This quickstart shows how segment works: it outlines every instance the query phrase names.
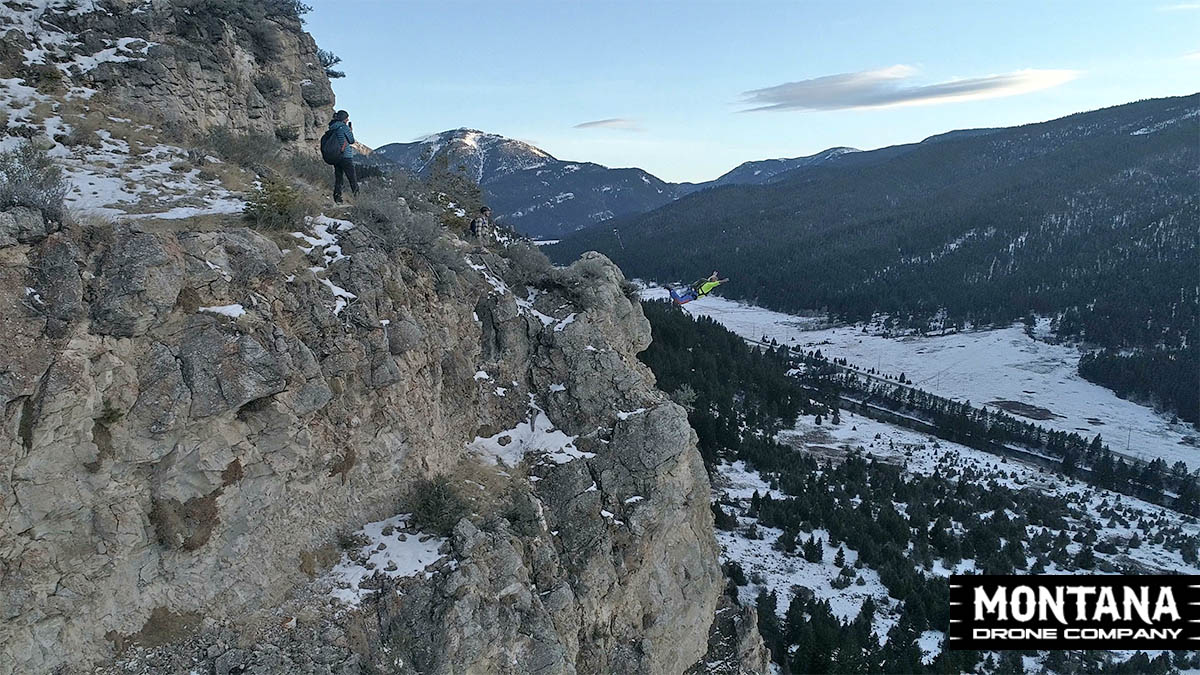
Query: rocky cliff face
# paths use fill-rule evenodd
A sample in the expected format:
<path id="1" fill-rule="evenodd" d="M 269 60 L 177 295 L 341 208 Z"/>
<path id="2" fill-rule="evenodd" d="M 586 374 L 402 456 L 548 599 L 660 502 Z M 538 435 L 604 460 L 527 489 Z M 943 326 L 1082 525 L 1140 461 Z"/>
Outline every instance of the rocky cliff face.
<path id="1" fill-rule="evenodd" d="M 255 12 L 294 6 L 283 0 L 1 3 L 0 101 L 13 111 L 0 131 L 0 150 L 32 137 L 70 179 L 67 204 L 79 217 L 49 223 L 37 209 L 0 210 L 0 404 L 0 673 L 369 673 L 680 673 L 706 655 L 721 583 L 705 473 L 683 410 L 654 388 L 652 375 L 634 357 L 650 343 L 649 325 L 612 262 L 595 254 L 557 270 L 518 248 L 485 251 L 443 233 L 431 214 L 388 202 L 386 219 L 365 222 L 316 216 L 297 223 L 295 232 L 262 232 L 242 227 L 237 170 L 142 121 L 150 110 L 195 132 L 217 127 L 302 140 L 318 134 L 333 99 L 313 45 L 292 14 Z"/>
<path id="2" fill-rule="evenodd" d="M 236 134 L 255 133 L 271 135 L 308 149 L 323 132 L 332 111 L 333 93 L 311 36 L 303 31 L 294 3 L 283 0 L 248 0 L 239 3 L 214 0 L 38 0 L 34 2 L 10 2 L 0 6 L 0 31 L 5 34 L 0 56 L 0 77 L 22 77 L 43 92 L 61 91 L 87 99 L 99 92 L 109 107 L 137 111 L 140 116 L 152 116 L 182 132 L 200 132 L 222 127 Z"/>
<path id="3" fill-rule="evenodd" d="M 0 443 L 1 673 L 27 673 L 106 662 L 130 646 L 167 644 L 194 632 L 243 636 L 288 618 L 279 614 L 301 594 L 308 629 L 336 614 L 322 585 L 340 535 L 400 511 L 399 503 L 415 478 L 441 472 L 488 487 L 440 550 L 436 572 L 374 583 L 384 587 L 353 612 L 370 637 L 339 647 L 339 663 L 428 672 L 681 672 L 702 656 L 720 585 L 704 472 L 684 412 L 662 396 L 634 355 L 648 344 L 649 330 L 638 304 L 622 294 L 620 272 L 598 254 L 514 290 L 504 280 L 520 273 L 503 257 L 454 246 L 440 264 L 387 244 L 387 234 L 333 220 L 314 221 L 297 249 L 246 229 L 205 231 L 132 225 L 54 230 L 20 213 L 26 223 L 0 251 L 1 324 L 8 339 L 0 381 L 5 417 Z M 328 265 L 325 281 L 308 269 Z"/>

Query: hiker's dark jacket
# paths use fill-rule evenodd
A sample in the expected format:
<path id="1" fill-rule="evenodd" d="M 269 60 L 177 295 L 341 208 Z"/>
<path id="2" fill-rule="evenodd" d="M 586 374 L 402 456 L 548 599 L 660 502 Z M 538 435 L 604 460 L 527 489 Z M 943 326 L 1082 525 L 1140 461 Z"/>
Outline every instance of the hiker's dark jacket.
<path id="1" fill-rule="evenodd" d="M 337 140 L 337 145 L 340 146 L 344 141 L 345 145 L 342 154 L 342 158 L 352 158 L 355 152 L 351 146 L 355 143 L 355 139 L 351 129 L 345 122 L 336 120 L 329 123 L 329 129 L 334 132 L 334 136 Z"/>

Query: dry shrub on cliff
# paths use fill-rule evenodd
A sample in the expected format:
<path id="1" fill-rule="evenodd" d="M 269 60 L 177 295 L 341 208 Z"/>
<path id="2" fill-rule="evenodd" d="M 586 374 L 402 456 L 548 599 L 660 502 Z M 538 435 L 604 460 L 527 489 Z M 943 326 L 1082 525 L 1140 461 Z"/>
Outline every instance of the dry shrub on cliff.
<path id="1" fill-rule="evenodd" d="M 299 152 L 288 157 L 287 163 L 284 169 L 312 186 L 327 189 L 331 186 L 333 167 L 325 163 L 316 155 Z"/>
<path id="2" fill-rule="evenodd" d="M 18 206 L 23 206 L 38 209 L 46 219 L 60 223 L 64 215 L 63 199 L 69 188 L 59 168 L 55 166 L 45 152 L 26 142 L 7 152 L 0 152 L 0 210 Z"/>
<path id="3" fill-rule="evenodd" d="M 438 475 L 431 478 L 422 478 L 415 483 L 408 499 L 407 510 L 411 511 L 414 525 L 420 529 L 444 535 L 449 535 L 458 521 L 470 513 L 466 501 L 454 486 L 446 475 Z"/>
<path id="4" fill-rule="evenodd" d="M 60 92 L 63 88 L 63 74 L 58 67 L 51 64 L 29 64 L 19 74 L 27 84 L 31 84 L 41 93 L 51 94 Z"/>
<path id="5" fill-rule="evenodd" d="M 539 282 L 547 277 L 553 269 L 553 265 L 537 246 L 525 241 L 518 240 L 511 243 L 498 252 L 510 262 L 513 279 L 507 280 L 518 285 L 531 285 Z"/>
<path id="6" fill-rule="evenodd" d="M 214 154 L 223 160 L 248 168 L 257 168 L 279 155 L 282 144 L 274 135 L 262 134 L 236 134 L 225 128 L 215 128 L 209 132 L 205 144 Z"/>
<path id="7" fill-rule="evenodd" d="M 621 284 L 621 289 L 626 298 L 632 303 L 640 303 L 641 299 L 641 288 L 636 284 L 626 279 L 622 279 Z"/>
<path id="8" fill-rule="evenodd" d="M 417 212 L 410 208 L 408 200 L 400 194 L 399 186 L 391 181 L 377 182 L 372 190 L 363 190 L 355 200 L 351 220 L 358 224 L 365 224 L 384 239 L 390 248 L 406 248 L 422 253 L 431 251 L 442 235 L 441 227 L 429 214 Z"/>
<path id="9" fill-rule="evenodd" d="M 255 228 L 263 230 L 271 230 L 298 229 L 306 216 L 316 213 L 316 206 L 310 196 L 281 179 L 272 179 L 260 186 L 249 196 L 244 211 L 245 217 L 252 222 Z"/>
<path id="10" fill-rule="evenodd" d="M 73 125 L 71 131 L 59 141 L 68 147 L 86 146 L 99 149 L 103 144 L 97 131 L 101 128 L 104 116 L 98 113 L 94 113 L 82 118 Z"/>
<path id="11" fill-rule="evenodd" d="M 219 521 L 216 499 L 220 493 L 219 489 L 205 496 L 192 498 L 183 503 L 173 498 L 154 498 L 149 518 L 156 531 L 160 543 L 169 548 L 191 551 L 197 550 L 208 541 L 213 530 Z"/>

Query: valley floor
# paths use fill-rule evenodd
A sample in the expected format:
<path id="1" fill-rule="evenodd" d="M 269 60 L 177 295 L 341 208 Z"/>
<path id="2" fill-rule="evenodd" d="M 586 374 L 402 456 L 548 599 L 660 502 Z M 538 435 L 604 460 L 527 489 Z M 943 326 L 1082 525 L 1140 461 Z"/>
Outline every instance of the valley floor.
<path id="1" fill-rule="evenodd" d="M 1114 451 L 1150 460 L 1160 456 L 1169 466 L 1181 460 L 1192 470 L 1200 469 L 1200 433 L 1148 407 L 1126 400 L 1078 375 L 1079 350 L 1069 345 L 1052 344 L 1026 334 L 1023 326 L 936 336 L 888 337 L 880 326 L 832 326 L 822 317 L 807 317 L 784 314 L 710 295 L 685 307 L 691 314 L 708 316 L 744 338 L 752 340 L 772 340 L 807 351 L 820 350 L 826 357 L 844 359 L 860 370 L 871 369 L 894 380 L 902 374 L 917 388 L 951 399 L 989 405 L 1023 417 L 1049 429 L 1077 433 L 1089 438 L 1099 433 Z M 644 299 L 667 299 L 667 289 L 651 285 L 643 290 Z M 1033 334 L 1043 334 L 1046 326 L 1037 326 Z"/>
<path id="2" fill-rule="evenodd" d="M 850 365 L 896 382 L 901 373 L 917 387 L 949 398 L 993 405 L 1049 428 L 1103 436 L 1116 450 L 1125 451 L 1124 435 L 1130 438 L 1130 454 L 1200 467 L 1200 451 L 1188 444 L 1189 429 L 1077 376 L 1078 350 L 1037 339 L 1048 327 L 1039 325 L 1028 335 L 1022 326 L 933 337 L 886 337 L 881 327 L 832 327 L 823 318 L 791 316 L 710 296 L 685 307 L 690 314 L 708 316 L 749 341 L 773 341 L 807 351 L 819 349 L 828 358 L 846 359 Z M 1116 573 L 1124 570 L 1147 574 L 1200 574 L 1200 563 L 1185 560 L 1178 541 L 1200 538 L 1200 523 L 1169 509 L 1080 482 L 1049 469 L 953 443 L 843 410 L 838 424 L 804 415 L 776 438 L 802 455 L 838 464 L 853 452 L 901 468 L 907 477 L 935 476 L 971 482 L 1014 497 L 1013 511 L 974 513 L 967 522 L 951 521 L 951 530 L 960 533 L 998 517 L 1003 520 L 1027 518 L 1038 509 L 1034 495 L 1062 503 L 1068 515 L 1059 528 L 1027 524 L 1024 544 L 1031 546 L 1015 573 L 1030 573 L 1041 557 L 1045 574 Z M 787 500 L 776 475 L 763 475 L 742 461 L 725 461 L 714 476 L 714 500 L 738 520 L 735 528 L 717 533 L 724 561 L 739 565 L 747 580 L 738 590 L 742 603 L 754 604 L 763 591 L 779 596 L 775 611 L 783 623 L 792 597 L 803 593 L 828 602 L 832 614 L 845 624 L 854 620 L 869 597 L 877 609 L 870 629 L 882 646 L 899 622 L 905 598 L 892 597 L 878 570 L 859 562 L 859 552 L 837 539 L 820 522 L 796 533 L 797 544 L 816 537 L 822 548 L 819 561 L 784 551 L 778 542 L 784 531 L 760 523 L 751 502 L 754 494 Z M 911 564 L 926 579 L 981 571 L 984 564 L 970 557 L 951 563 L 938 557 L 923 564 L 914 552 Z M 923 664 L 931 664 L 943 648 L 945 633 L 927 629 L 916 638 Z M 1036 554 L 1030 542 L 1038 535 L 1068 542 L 1060 563 Z M 833 583 L 843 571 L 834 561 L 840 547 L 854 583 L 839 589 Z M 1047 652 L 1022 659 L 1025 672 L 1044 671 Z M 1094 568 L 1082 571 L 1074 564 L 1082 550 L 1096 548 Z M 663 287 L 644 288 L 644 299 L 666 299 Z M 1129 660 L 1135 652 L 1108 652 L 1111 665 Z M 892 503 L 897 512 L 906 518 L 910 504 Z"/>
<path id="3" fill-rule="evenodd" d="M 1064 529 L 1048 531 L 1054 537 L 1061 532 L 1072 539 L 1066 551 L 1074 557 L 1084 546 L 1073 539 L 1091 530 L 1099 532 L 1099 541 L 1112 543 L 1115 553 L 1096 552 L 1098 567 L 1088 573 L 1115 573 L 1119 567 L 1129 567 L 1145 574 L 1200 574 L 1200 565 L 1184 561 L 1180 552 L 1163 545 L 1158 535 L 1179 527 L 1186 536 L 1200 537 L 1200 523 L 1148 502 L 1100 489 L 1038 467 L 921 434 L 844 411 L 840 425 L 818 424 L 811 418 L 800 418 L 794 428 L 780 433 L 779 439 L 801 452 L 836 461 L 856 448 L 881 461 L 903 467 L 908 476 L 948 475 L 970 468 L 982 475 L 980 481 L 1016 491 L 1027 490 L 1064 499 L 1073 515 Z M 887 641 L 889 631 L 897 624 L 903 599 L 891 597 L 880 580 L 879 572 L 865 566 L 854 571 L 863 581 L 838 590 L 830 584 L 842 571 L 833 561 L 839 547 L 843 548 L 847 567 L 856 564 L 858 553 L 830 536 L 824 528 L 798 532 L 797 542 L 815 536 L 824 542 L 821 562 L 809 562 L 799 555 L 785 553 L 774 546 L 783 530 L 761 526 L 750 514 L 752 494 L 787 498 L 742 461 L 722 464 L 714 484 L 714 499 L 732 505 L 740 528 L 717 534 L 725 562 L 738 562 L 751 582 L 738 589 L 741 600 L 752 605 L 761 590 L 778 593 L 777 611 L 782 621 L 793 595 L 807 588 L 819 599 L 827 600 L 834 615 L 844 622 L 852 622 L 869 596 L 878 608 L 872 628 L 881 645 Z M 928 567 L 915 563 L 917 571 L 929 577 L 978 572 L 975 559 L 964 559 L 950 568 L 939 558 Z M 945 633 L 925 630 L 918 642 L 927 664 L 941 651 Z M 1077 570 L 1060 568 L 1051 561 L 1044 574 L 1077 574 Z M 1143 545 L 1130 549 L 1125 545 L 1136 535 Z M 1038 672 L 1041 661 L 1027 664 L 1026 672 Z M 1027 541 L 1043 529 L 1029 525 Z M 1112 653 L 1119 662 L 1134 654 Z M 1028 555 L 1028 566 L 1032 568 L 1038 556 Z M 896 510 L 905 514 L 907 504 L 897 503 Z M 759 538 L 746 536 L 752 525 Z M 985 520 L 993 514 L 980 513 L 974 515 Z M 1138 523 L 1152 524 L 1148 529 L 1138 529 Z"/>

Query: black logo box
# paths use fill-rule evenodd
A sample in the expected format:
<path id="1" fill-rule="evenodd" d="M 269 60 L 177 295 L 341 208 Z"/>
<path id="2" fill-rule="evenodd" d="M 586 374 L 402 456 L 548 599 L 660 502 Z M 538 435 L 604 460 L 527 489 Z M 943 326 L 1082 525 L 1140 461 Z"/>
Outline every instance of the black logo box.
<path id="1" fill-rule="evenodd" d="M 1200 576 L 1142 575 L 1044 575 L 1040 576 L 954 575 L 950 577 L 950 622 L 947 647 L 953 650 L 1099 649 L 1103 650 L 1200 649 Z M 1097 619 L 1097 610 L 1112 607 L 1102 589 L 1109 589 L 1117 611 L 1117 617 L 1106 611 Z M 1003 599 L 1003 620 L 995 602 Z M 1032 597 L 1033 616 L 1029 617 L 1028 600 Z M 1082 597 L 1084 620 L 1078 619 Z M 1127 609 L 1127 589 L 1133 589 Z M 1165 609 L 1172 605 L 1179 618 Z M 1056 609 L 1060 609 L 1065 622 L 1059 620 Z M 1146 623 L 1140 609 L 1150 618 Z"/>

